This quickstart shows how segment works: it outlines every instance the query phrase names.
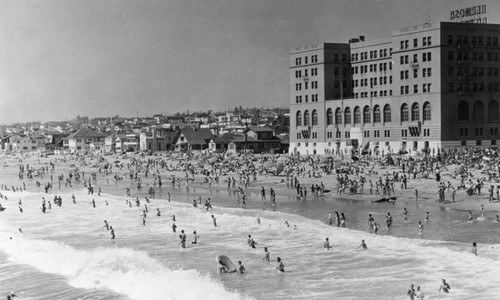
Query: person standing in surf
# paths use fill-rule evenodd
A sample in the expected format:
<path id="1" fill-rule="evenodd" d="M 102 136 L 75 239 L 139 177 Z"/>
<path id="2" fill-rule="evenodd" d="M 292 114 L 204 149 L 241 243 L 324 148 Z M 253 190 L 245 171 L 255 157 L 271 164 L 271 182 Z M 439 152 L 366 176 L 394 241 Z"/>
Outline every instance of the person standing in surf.
<path id="1" fill-rule="evenodd" d="M 449 284 L 447 283 L 445 279 L 442 279 L 442 283 L 439 289 L 439 291 L 440 293 L 442 289 L 444 291 L 442 292 L 448 293 L 451 288 Z"/>
<path id="2" fill-rule="evenodd" d="M 217 223 L 216 219 L 214 215 L 211 215 L 211 216 L 213 220 L 214 227 L 217 227 Z"/>
<path id="3" fill-rule="evenodd" d="M 115 238 L 115 234 L 114 230 L 112 226 L 110 226 L 110 230 L 111 238 L 113 241 Z"/>
<path id="4" fill-rule="evenodd" d="M 474 242 L 473 241 L 471 249 L 471 253 L 477 256 L 478 256 L 477 251 L 477 244 L 478 243 Z"/>
<path id="5" fill-rule="evenodd" d="M 362 240 L 361 243 L 356 249 L 361 248 L 364 250 L 367 250 L 368 248 L 365 242 L 365 240 Z"/>
<path id="6" fill-rule="evenodd" d="M 332 247 L 329 241 L 329 238 L 327 237 L 324 243 L 324 247 L 326 250 L 330 250 Z"/>
<path id="7" fill-rule="evenodd" d="M 263 260 L 267 262 L 270 262 L 270 252 L 268 251 L 268 247 L 264 247 L 264 250 L 265 254 Z"/>
<path id="8" fill-rule="evenodd" d="M 285 272 L 284 266 L 285 268 L 285 266 L 282 261 L 280 257 L 277 257 L 278 266 L 275 268 L 280 272 Z"/>
<path id="9" fill-rule="evenodd" d="M 237 273 L 243 274 L 243 272 L 244 274 L 246 270 L 245 270 L 244 266 L 243 266 L 241 261 L 238 261 Z"/>

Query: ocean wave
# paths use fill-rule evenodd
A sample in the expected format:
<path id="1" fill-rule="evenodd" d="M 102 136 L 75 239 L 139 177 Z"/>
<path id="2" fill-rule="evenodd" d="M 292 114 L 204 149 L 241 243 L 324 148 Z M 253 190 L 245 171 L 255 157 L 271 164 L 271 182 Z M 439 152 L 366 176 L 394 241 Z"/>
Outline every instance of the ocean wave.
<path id="1" fill-rule="evenodd" d="M 2 223 L 2 232 L 0 232 L 0 250 L 6 253 L 9 260 L 16 263 L 29 265 L 43 272 L 61 275 L 67 278 L 70 285 L 77 288 L 105 288 L 125 295 L 133 299 L 241 299 L 245 297 L 235 292 L 228 291 L 219 283 L 195 270 L 170 270 L 144 252 L 123 248 L 102 248 L 89 251 L 78 250 L 59 242 L 27 239 L 16 233 L 14 229 L 6 230 L 7 226 Z"/>

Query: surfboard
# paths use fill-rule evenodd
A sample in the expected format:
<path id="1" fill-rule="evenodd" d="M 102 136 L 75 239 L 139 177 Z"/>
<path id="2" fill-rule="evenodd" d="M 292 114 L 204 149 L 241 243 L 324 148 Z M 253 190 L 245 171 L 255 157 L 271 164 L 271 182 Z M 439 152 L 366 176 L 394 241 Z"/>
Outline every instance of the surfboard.
<path id="1" fill-rule="evenodd" d="M 220 255 L 216 257 L 216 261 L 217 263 L 221 263 L 223 265 L 227 268 L 228 272 L 234 272 L 236 271 L 236 267 L 230 259 L 225 255 Z"/>

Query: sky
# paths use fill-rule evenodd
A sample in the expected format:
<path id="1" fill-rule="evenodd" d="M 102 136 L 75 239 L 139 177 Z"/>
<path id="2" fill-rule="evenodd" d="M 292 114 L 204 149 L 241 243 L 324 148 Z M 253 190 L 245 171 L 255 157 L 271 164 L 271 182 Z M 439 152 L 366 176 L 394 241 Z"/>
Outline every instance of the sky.
<path id="1" fill-rule="evenodd" d="M 214 0 L 83 0 L 79 1 L 61 0 L 0 0 L 0 124 L 30 121 L 60 121 L 74 119 L 77 115 L 93 117 L 106 116 L 143 116 L 184 112 L 233 109 L 237 106 L 250 107 L 281 107 L 289 105 L 289 50 L 296 47 L 325 42 L 347 42 L 351 37 L 365 35 L 367 40 L 390 37 L 391 31 L 406 26 L 432 22 L 447 21 L 451 10 L 487 3 L 488 23 L 500 23 L 500 0 L 473 1 L 469 0 Z"/>

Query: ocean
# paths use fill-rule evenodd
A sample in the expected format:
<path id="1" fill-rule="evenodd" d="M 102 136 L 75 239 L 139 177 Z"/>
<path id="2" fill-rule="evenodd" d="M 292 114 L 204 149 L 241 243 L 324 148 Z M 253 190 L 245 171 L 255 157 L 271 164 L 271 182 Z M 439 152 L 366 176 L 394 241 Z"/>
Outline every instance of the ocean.
<path id="1" fill-rule="evenodd" d="M 145 203 L 142 195 L 140 207 L 127 205 L 127 197 L 122 196 L 125 185 L 132 184 L 126 179 L 120 183 L 100 178 L 105 194 L 100 196 L 87 194 L 82 188 L 54 188 L 48 195 L 31 187 L 35 184 L 27 182 L 28 192 L 0 191 L 9 198 L 0 202 L 7 209 L 0 213 L 0 297 L 14 290 L 20 299 L 407 299 L 406 293 L 411 284 L 422 287 L 427 299 L 500 299 L 500 251 L 499 224 L 490 216 L 483 222 L 466 223 L 466 212 L 418 206 L 412 200 L 398 201 L 395 206 L 332 198 L 301 203 L 289 196 L 277 195 L 277 207 L 272 207 L 268 201 L 262 201 L 257 193 L 250 193 L 247 209 L 238 208 L 233 192 L 203 187 L 179 188 L 165 186 L 149 204 L 146 225 L 141 222 Z M 247 270 L 246 274 L 217 274 L 217 255 L 227 255 L 235 264 L 240 260 Z M 335 210 L 346 213 L 348 229 L 329 226 L 324 222 L 327 215 Z M 51 202 L 55 194 L 63 198 L 62 207 L 54 206 L 44 214 L 40 210 L 42 197 Z M 368 212 L 383 226 L 378 236 L 367 231 Z M 212 198 L 213 210 L 193 207 L 192 200 Z M 417 225 L 428 210 L 432 220 L 425 224 L 424 235 L 419 235 Z M 394 229 L 384 229 L 383 218 L 388 211 L 395 217 Z M 437 292 L 443 277 L 452 286 L 449 294 Z M 403 207 L 410 209 L 410 223 L 404 224 L 400 215 Z M 103 228 L 105 219 L 115 229 L 116 239 L 110 240 L 110 232 Z M 179 234 L 182 229 L 188 236 L 187 248 L 181 248 Z M 472 240 L 479 242 L 477 258 L 469 251 Z M 281 273 L 276 270 L 278 256 L 282 258 L 286 272 Z M 248 246 L 246 240 L 249 233 L 258 243 L 255 249 Z M 264 262 L 264 247 L 269 247 L 271 262 Z M 334 247 L 328 251 L 322 246 L 327 236 Z M 198 244 L 191 244 L 194 230 L 199 235 Z M 369 250 L 358 249 L 362 239 L 366 241 Z M 177 232 L 172 232 L 173 214 L 176 218 Z M 23 213 L 18 208 L 19 198 L 22 202 Z M 218 227 L 213 226 L 212 215 L 216 218 Z M 14 174 L 2 172 L 3 179 Z M 73 193 L 76 198 L 76 205 L 70 200 Z M 168 191 L 171 195 L 171 202 L 166 201 Z M 92 198 L 96 203 L 96 209 L 91 204 Z M 155 215 L 158 208 L 162 216 Z"/>

